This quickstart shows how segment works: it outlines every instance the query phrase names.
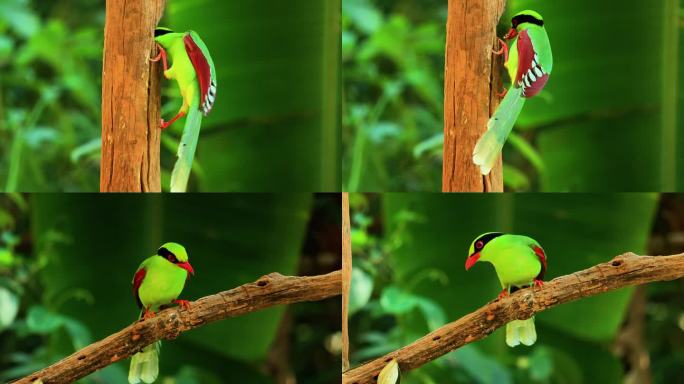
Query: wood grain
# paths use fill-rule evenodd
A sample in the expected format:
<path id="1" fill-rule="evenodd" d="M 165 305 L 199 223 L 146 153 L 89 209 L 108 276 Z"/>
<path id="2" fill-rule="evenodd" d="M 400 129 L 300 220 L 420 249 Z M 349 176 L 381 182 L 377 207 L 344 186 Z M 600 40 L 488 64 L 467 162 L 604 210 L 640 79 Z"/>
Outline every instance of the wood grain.
<path id="1" fill-rule="evenodd" d="M 236 288 L 201 298 L 191 303 L 190 309 L 171 308 L 160 312 L 153 318 L 136 322 L 104 339 L 92 344 L 48 367 L 14 382 L 18 384 L 27 384 L 41 380 L 45 384 L 72 382 L 115 362 L 130 357 L 146 346 L 162 339 L 174 339 L 184 332 L 217 321 L 261 310 L 278 305 L 321 300 L 341 294 L 341 270 L 324 275 L 300 277 L 286 276 L 276 273 L 265 275 L 253 283 L 245 284 Z"/>
<path id="2" fill-rule="evenodd" d="M 449 0 L 448 9 L 445 57 L 444 103 L 444 139 L 442 185 L 442 192 L 482 192 L 486 191 L 503 192 L 503 180 L 501 162 L 500 158 L 488 177 L 483 177 L 472 161 L 472 154 L 475 144 L 486 128 L 493 105 L 498 102 L 496 86 L 500 84 L 499 80 L 493 78 L 492 49 L 499 46 L 496 37 L 496 25 L 504 10 L 505 0 L 479 1 Z"/>
<path id="3" fill-rule="evenodd" d="M 102 84 L 102 150 L 100 180 L 100 192 L 161 192 L 159 156 L 160 148 L 160 65 L 149 61 L 151 53 L 156 52 L 154 41 L 154 31 L 166 5 L 166 0 L 121 0 L 106 2 Z"/>
<path id="4" fill-rule="evenodd" d="M 466 344 L 482 339 L 512 320 L 529 318 L 535 314 L 557 305 L 625 287 L 659 281 L 675 280 L 684 276 L 684 254 L 665 256 L 638 256 L 632 253 L 626 253 L 616 257 L 612 260 L 575 273 L 559 277 L 547 282 L 540 288 L 529 288 L 520 290 L 509 296 L 500 300 L 495 300 L 451 323 L 445 325 L 402 348 L 343 373 L 343 384 L 357 384 L 376 383 L 378 372 L 393 358 L 398 360 L 402 373 L 417 368 Z"/>
<path id="5" fill-rule="evenodd" d="M 348 192 L 343 192 L 342 195 L 342 371 L 349 370 L 349 343 L 348 320 L 349 291 L 351 283 L 352 267 L 351 237 L 350 228 L 349 196 Z"/>

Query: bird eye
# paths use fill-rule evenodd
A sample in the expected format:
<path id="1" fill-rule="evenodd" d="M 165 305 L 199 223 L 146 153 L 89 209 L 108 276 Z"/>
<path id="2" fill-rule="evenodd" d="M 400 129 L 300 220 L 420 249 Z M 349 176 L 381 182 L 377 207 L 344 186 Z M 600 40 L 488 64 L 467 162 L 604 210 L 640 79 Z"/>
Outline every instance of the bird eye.
<path id="1" fill-rule="evenodd" d="M 483 245 L 483 241 L 479 240 L 481 241 L 477 241 L 475 245 L 476 249 L 478 249 L 482 248 L 484 244 Z"/>
<path id="2" fill-rule="evenodd" d="M 174 256 L 176 255 L 170 254 L 169 257 L 169 261 L 171 261 L 173 263 L 177 263 L 178 261 L 176 257 Z"/>

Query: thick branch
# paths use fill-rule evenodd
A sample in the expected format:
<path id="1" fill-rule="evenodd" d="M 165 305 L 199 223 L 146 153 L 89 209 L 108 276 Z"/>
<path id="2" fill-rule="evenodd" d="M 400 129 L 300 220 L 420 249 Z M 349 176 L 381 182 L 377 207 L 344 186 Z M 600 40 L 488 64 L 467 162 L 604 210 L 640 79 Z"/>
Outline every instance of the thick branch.
<path id="1" fill-rule="evenodd" d="M 498 45 L 496 38 L 496 25 L 504 10 L 505 0 L 478 2 L 465 2 L 461 0 L 449 0 L 446 33 L 444 96 L 444 139 L 442 189 L 445 192 L 468 192 L 503 191 L 502 172 L 500 157 L 489 176 L 483 177 L 472 161 L 472 153 L 478 139 L 486 129 L 491 107 L 499 101 L 496 92 L 500 91 L 500 78 L 492 64 L 492 49 Z"/>
<path id="2" fill-rule="evenodd" d="M 100 192 L 157 192 L 161 191 L 159 162 L 160 140 L 160 119 L 159 64 L 152 64 L 149 60 L 154 47 L 153 32 L 163 12 L 167 0 L 122 0 L 106 2 L 106 20 L 105 24 L 102 84 L 102 146 L 100 188 Z"/>
<path id="3" fill-rule="evenodd" d="M 503 299 L 492 301 L 479 309 L 422 337 L 411 344 L 377 359 L 370 361 L 343 374 L 343 384 L 358 384 L 373 383 L 383 366 L 393 358 L 398 360 L 402 373 L 421 366 L 468 343 L 482 339 L 510 321 L 517 319 L 526 319 L 553 306 L 629 286 L 681 278 L 684 274 L 684 254 L 668 256 L 638 256 L 632 253 L 617 256 L 612 260 L 569 275 L 562 276 L 544 284 L 542 288 L 533 288 L 523 289 Z"/>
<path id="4" fill-rule="evenodd" d="M 44 369 L 15 382 L 17 384 L 31 383 L 41 379 L 43 384 L 72 382 L 117 361 L 127 358 L 148 345 L 162 339 L 174 339 L 183 332 L 199 327 L 212 322 L 261 310 L 277 305 L 320 300 L 341 294 L 341 271 L 336 271 L 325 275 L 301 277 L 284 276 L 275 272 L 262 277 L 254 283 L 245 284 L 236 288 L 201 298 L 191 303 L 190 309 L 171 308 L 160 312 L 152 319 L 137 322 L 106 338 L 90 345 L 62 360 Z"/>

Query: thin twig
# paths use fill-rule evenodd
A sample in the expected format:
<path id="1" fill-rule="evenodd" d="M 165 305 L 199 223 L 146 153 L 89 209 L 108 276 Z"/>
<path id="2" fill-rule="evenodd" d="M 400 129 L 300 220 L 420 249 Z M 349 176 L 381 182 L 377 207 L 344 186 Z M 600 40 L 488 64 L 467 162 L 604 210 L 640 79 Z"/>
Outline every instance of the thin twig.
<path id="1" fill-rule="evenodd" d="M 632 253 L 626 253 L 616 257 L 612 260 L 569 275 L 562 276 L 544 284 L 542 288 L 530 288 L 519 290 L 508 297 L 490 302 L 479 309 L 451 323 L 445 325 L 402 348 L 343 373 L 343 384 L 362 384 L 375 382 L 379 372 L 392 358 L 396 358 L 399 363 L 401 371 L 405 372 L 419 367 L 466 344 L 482 339 L 510 321 L 517 319 L 526 319 L 553 306 L 625 287 L 659 281 L 674 280 L 684 276 L 684 254 L 665 256 L 638 256 Z"/>
<path id="2" fill-rule="evenodd" d="M 265 275 L 253 283 L 248 283 L 230 290 L 201 298 L 191 303 L 191 307 L 187 310 L 175 307 L 160 312 L 153 318 L 137 322 L 104 339 L 92 344 L 48 367 L 14 382 L 18 384 L 32 383 L 41 380 L 43 384 L 72 382 L 104 367 L 135 354 L 148 345 L 162 339 L 174 339 L 183 332 L 220 320 L 245 314 L 278 305 L 321 300 L 341 294 L 341 270 L 324 275 L 299 277 L 283 275 L 276 273 Z"/>

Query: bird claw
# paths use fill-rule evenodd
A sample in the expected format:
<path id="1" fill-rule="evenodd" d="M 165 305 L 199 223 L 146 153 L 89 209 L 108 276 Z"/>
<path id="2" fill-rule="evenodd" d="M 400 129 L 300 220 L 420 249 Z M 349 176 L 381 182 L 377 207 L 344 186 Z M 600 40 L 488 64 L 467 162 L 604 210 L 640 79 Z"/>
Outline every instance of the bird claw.
<path id="1" fill-rule="evenodd" d="M 534 282 L 534 286 L 540 288 L 543 286 L 544 282 L 541 280 L 535 279 Z"/>
<path id="2" fill-rule="evenodd" d="M 503 54 L 504 56 L 504 62 L 508 62 L 508 56 L 509 50 L 507 45 L 504 40 L 500 39 L 502 38 L 497 37 L 497 41 L 498 40 L 500 44 L 500 48 L 497 50 L 492 50 L 493 54 L 499 55 Z"/>
<path id="3" fill-rule="evenodd" d="M 160 124 L 160 126 L 162 130 L 167 128 L 171 123 L 169 120 L 169 122 L 165 122 L 163 118 L 162 117 Z"/>
<path id="4" fill-rule="evenodd" d="M 189 301 L 187 300 L 175 300 L 172 302 L 177 304 L 184 309 L 189 309 L 191 305 Z"/>
<path id="5" fill-rule="evenodd" d="M 145 309 L 145 310 L 142 317 L 143 320 L 147 320 L 155 317 L 156 315 L 154 312 L 147 309 Z"/>
<path id="6" fill-rule="evenodd" d="M 502 299 L 510 295 L 507 289 L 503 289 L 501 293 L 500 292 L 497 298 L 498 300 Z"/>
<path id="7" fill-rule="evenodd" d="M 505 97 L 508 91 L 508 89 L 504 88 L 502 92 L 497 93 L 497 97 L 498 96 L 502 98 Z"/>

